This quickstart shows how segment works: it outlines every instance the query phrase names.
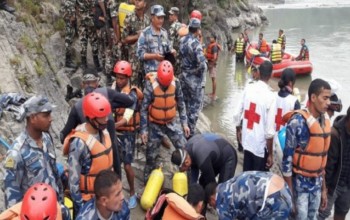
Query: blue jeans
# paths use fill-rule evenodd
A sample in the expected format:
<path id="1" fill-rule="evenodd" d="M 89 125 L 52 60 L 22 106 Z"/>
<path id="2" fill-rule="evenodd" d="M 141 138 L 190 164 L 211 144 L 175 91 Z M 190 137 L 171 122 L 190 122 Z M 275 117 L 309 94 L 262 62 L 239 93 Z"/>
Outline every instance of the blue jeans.
<path id="1" fill-rule="evenodd" d="M 295 191 L 295 203 L 296 209 L 296 220 L 317 220 L 317 214 L 319 209 L 321 198 L 321 190 L 318 190 L 314 192 L 299 192 Z"/>

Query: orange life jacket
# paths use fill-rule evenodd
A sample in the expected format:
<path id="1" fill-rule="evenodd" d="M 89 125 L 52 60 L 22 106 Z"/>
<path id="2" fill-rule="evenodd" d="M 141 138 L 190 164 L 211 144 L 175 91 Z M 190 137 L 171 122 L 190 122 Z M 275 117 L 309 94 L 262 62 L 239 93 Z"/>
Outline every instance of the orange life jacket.
<path id="1" fill-rule="evenodd" d="M 82 195 L 83 200 L 87 201 L 94 197 L 94 183 L 96 176 L 100 171 L 105 170 L 112 170 L 113 162 L 113 154 L 111 144 L 111 140 L 109 134 L 107 130 L 103 130 L 105 145 L 101 143 L 92 135 L 86 132 L 79 131 L 79 126 L 85 126 L 85 123 L 78 126 L 76 131 L 74 130 L 65 138 L 63 146 L 63 155 L 68 155 L 70 146 L 70 143 L 73 138 L 79 138 L 85 143 L 89 150 L 91 155 L 92 163 L 88 174 L 80 174 L 80 188 Z"/>
<path id="2" fill-rule="evenodd" d="M 135 110 L 133 115 L 127 123 L 127 124 L 124 125 L 117 128 L 115 129 L 118 131 L 135 131 L 140 125 L 140 115 L 139 108 L 137 107 Z M 137 106 L 139 106 L 143 98 L 143 94 L 139 88 L 133 86 L 131 87 L 128 85 L 124 87 L 121 92 L 125 94 L 130 94 L 131 91 L 134 90 L 136 91 L 138 103 L 137 102 Z M 125 112 L 125 108 L 117 108 L 115 114 L 115 122 L 122 120 L 124 112 Z"/>
<path id="3" fill-rule="evenodd" d="M 259 50 L 261 53 L 266 53 L 268 51 L 268 47 L 265 39 L 262 39 L 261 44 Z"/>
<path id="4" fill-rule="evenodd" d="M 208 61 L 212 61 L 214 59 L 214 55 L 213 50 L 214 46 L 215 46 L 219 47 L 218 46 L 216 42 L 212 42 L 214 43 L 210 43 L 207 48 L 206 51 L 206 57 Z M 218 52 L 217 50 L 217 54 L 218 56 Z M 219 51 L 219 48 L 218 49 Z"/>
<path id="5" fill-rule="evenodd" d="M 306 121 L 310 132 L 310 136 L 308 144 L 304 150 L 299 147 L 297 147 L 293 156 L 293 170 L 294 172 L 306 177 L 316 177 L 321 176 L 324 172 L 327 160 L 327 153 L 329 148 L 330 142 L 330 137 L 331 127 L 329 118 L 327 113 L 325 116 L 325 125 L 323 129 L 318 121 L 311 114 L 302 110 L 296 110 L 289 114 L 288 118 L 293 114 L 298 113 L 302 115 Z"/>
<path id="6" fill-rule="evenodd" d="M 171 83 L 165 91 L 163 91 L 163 90 L 156 79 L 157 78 L 153 75 L 148 77 L 152 85 L 153 89 L 154 100 L 153 101 L 149 107 L 149 119 L 150 121 L 158 124 L 162 124 L 162 125 L 170 122 L 173 121 L 176 116 L 176 103 L 175 94 L 176 90 L 175 77 Z"/>

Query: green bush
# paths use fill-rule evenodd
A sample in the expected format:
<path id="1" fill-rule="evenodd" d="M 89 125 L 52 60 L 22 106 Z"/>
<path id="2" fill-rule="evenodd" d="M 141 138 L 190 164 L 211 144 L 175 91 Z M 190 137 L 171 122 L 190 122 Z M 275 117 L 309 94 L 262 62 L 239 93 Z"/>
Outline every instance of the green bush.
<path id="1" fill-rule="evenodd" d="M 44 69 L 42 61 L 38 58 L 34 60 L 36 61 L 35 62 L 34 67 L 39 77 L 43 75 L 44 73 Z"/>

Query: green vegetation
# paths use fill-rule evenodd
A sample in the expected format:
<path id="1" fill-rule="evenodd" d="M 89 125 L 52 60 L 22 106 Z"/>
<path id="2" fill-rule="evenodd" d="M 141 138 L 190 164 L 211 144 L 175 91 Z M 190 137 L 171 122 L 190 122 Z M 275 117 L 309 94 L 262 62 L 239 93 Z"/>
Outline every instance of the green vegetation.
<path id="1" fill-rule="evenodd" d="M 39 77 L 43 75 L 44 73 L 44 69 L 42 61 L 38 58 L 36 58 L 35 61 L 34 67 Z"/>
<path id="2" fill-rule="evenodd" d="M 27 49 L 33 49 L 35 47 L 35 43 L 33 39 L 29 36 L 27 34 L 23 34 L 19 40 L 26 48 Z"/>
<path id="3" fill-rule="evenodd" d="M 53 26 L 55 31 L 59 31 L 60 32 L 64 31 L 65 27 L 65 23 L 63 19 L 61 18 L 59 19 L 55 22 Z"/>
<path id="4" fill-rule="evenodd" d="M 20 74 L 16 76 L 18 77 L 17 78 L 19 82 L 21 85 L 21 87 L 25 88 L 26 91 L 30 93 L 32 92 L 32 90 L 31 86 L 29 82 L 29 76 L 26 74 Z"/>

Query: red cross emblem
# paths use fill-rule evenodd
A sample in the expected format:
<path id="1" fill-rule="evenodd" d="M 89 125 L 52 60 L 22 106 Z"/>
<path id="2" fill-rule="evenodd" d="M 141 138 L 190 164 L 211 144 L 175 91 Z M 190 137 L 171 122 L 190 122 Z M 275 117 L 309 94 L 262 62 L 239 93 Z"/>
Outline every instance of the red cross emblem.
<path id="1" fill-rule="evenodd" d="M 249 129 L 253 129 L 254 123 L 255 123 L 259 124 L 260 120 L 260 115 L 255 112 L 256 108 L 256 104 L 254 103 L 250 103 L 249 110 L 245 110 L 244 113 L 244 118 L 248 120 L 247 124 L 247 128 Z"/>
<path id="2" fill-rule="evenodd" d="M 277 113 L 275 117 L 276 129 L 276 131 L 279 131 L 281 127 L 281 126 L 285 125 L 285 121 L 284 123 L 282 115 L 282 110 L 283 109 L 279 108 L 277 109 Z"/>

